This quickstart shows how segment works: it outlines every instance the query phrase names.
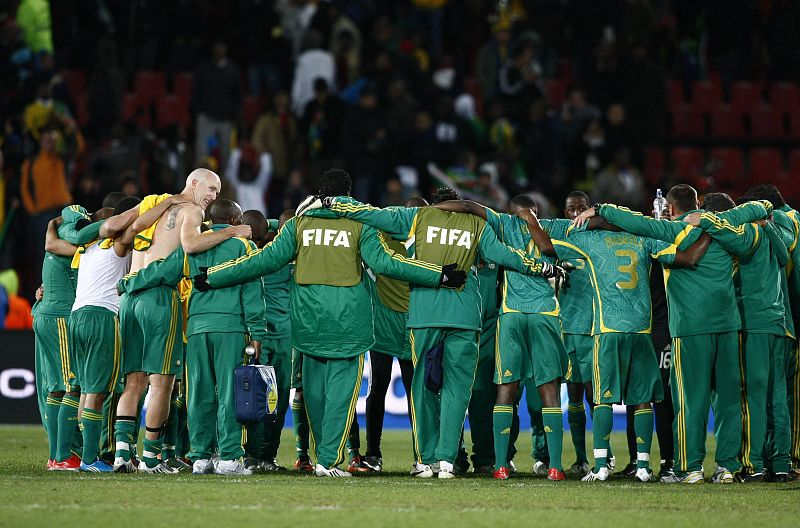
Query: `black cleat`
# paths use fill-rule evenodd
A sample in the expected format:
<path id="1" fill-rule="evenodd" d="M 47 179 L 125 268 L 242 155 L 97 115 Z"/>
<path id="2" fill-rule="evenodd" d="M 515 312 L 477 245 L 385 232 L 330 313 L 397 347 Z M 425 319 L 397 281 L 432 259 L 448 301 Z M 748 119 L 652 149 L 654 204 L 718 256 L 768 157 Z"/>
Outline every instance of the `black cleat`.
<path id="1" fill-rule="evenodd" d="M 637 467 L 636 463 L 631 462 L 621 470 L 615 473 L 614 472 L 614 477 L 632 478 L 636 475 Z"/>
<path id="2" fill-rule="evenodd" d="M 662 460 L 660 465 L 659 478 L 669 474 L 674 473 L 674 460 Z"/>
<path id="3" fill-rule="evenodd" d="M 735 481 L 743 483 L 759 483 L 765 481 L 765 476 L 763 472 L 748 473 L 743 469 L 735 474 Z"/>

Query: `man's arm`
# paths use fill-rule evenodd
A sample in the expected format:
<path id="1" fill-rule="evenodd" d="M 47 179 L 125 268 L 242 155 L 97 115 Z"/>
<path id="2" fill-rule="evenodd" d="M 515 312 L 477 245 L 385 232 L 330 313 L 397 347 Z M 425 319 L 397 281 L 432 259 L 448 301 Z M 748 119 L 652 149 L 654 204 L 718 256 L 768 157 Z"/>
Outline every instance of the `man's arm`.
<path id="1" fill-rule="evenodd" d="M 553 266 L 537 259 L 528 256 L 521 250 L 512 248 L 500 242 L 492 228 L 487 224 L 480 236 L 479 243 L 479 253 L 482 259 L 490 261 L 507 268 L 512 269 L 521 273 L 532 275 L 544 275 L 548 268 L 552 268 Z"/>
<path id="2" fill-rule="evenodd" d="M 645 216 L 640 213 L 632 211 L 626 208 L 604 203 L 596 213 L 610 223 L 619 227 L 626 232 L 659 240 L 675 245 L 681 248 L 686 248 L 695 242 L 701 236 L 701 231 L 692 227 L 684 222 L 660 220 Z M 591 208 L 587 213 L 595 209 Z M 589 213 L 589 217 L 594 216 Z"/>
<path id="3" fill-rule="evenodd" d="M 139 214 L 127 228 L 122 233 L 115 238 L 114 243 L 115 250 L 119 256 L 124 256 L 128 252 L 133 245 L 136 235 L 146 229 L 150 227 L 172 206 L 181 203 L 187 203 L 180 195 L 173 195 L 163 200 L 158 204 L 142 214 Z"/>
<path id="4" fill-rule="evenodd" d="M 267 338 L 266 327 L 266 310 L 263 292 L 263 286 L 261 278 L 257 278 L 241 284 L 241 302 L 243 307 L 246 327 L 252 341 L 262 342 Z"/>
<path id="5" fill-rule="evenodd" d="M 45 251 L 46 251 L 55 255 L 70 257 L 74 255 L 78 247 L 58 238 L 57 224 L 60 217 L 52 220 L 48 223 L 45 241 Z"/>
<path id="6" fill-rule="evenodd" d="M 155 260 L 139 271 L 127 274 L 118 282 L 117 287 L 118 293 L 134 293 L 162 285 L 175 288 L 183 277 L 184 251 L 179 247 L 164 259 Z"/>
<path id="7" fill-rule="evenodd" d="M 520 210 L 517 216 L 523 220 L 527 224 L 529 232 L 536 246 L 542 254 L 554 258 L 558 258 L 550 237 L 542 228 L 534 212 L 530 209 Z"/>
<path id="8" fill-rule="evenodd" d="M 111 238 L 115 237 L 129 227 L 138 216 L 140 207 L 136 206 L 124 212 L 107 219 L 100 228 L 99 233 L 99 238 Z"/>
<path id="9" fill-rule="evenodd" d="M 442 267 L 437 265 L 418 260 L 411 259 L 397 253 L 387 246 L 381 233 L 372 227 L 365 227 L 360 238 L 360 247 L 362 259 L 375 273 L 423 286 L 438 287 L 440 283 L 442 274 Z"/>
<path id="10" fill-rule="evenodd" d="M 218 245 L 228 239 L 234 237 L 250 238 L 252 234 L 250 226 L 246 225 L 233 226 L 217 231 L 202 234 L 200 228 L 203 221 L 203 213 L 200 207 L 196 206 L 182 208 L 183 218 L 180 235 L 182 248 L 188 254 L 194 254 L 203 252 Z"/>
<path id="11" fill-rule="evenodd" d="M 60 226 L 59 234 L 61 239 L 72 244 L 77 246 L 87 244 L 100 238 L 100 230 L 105 221 L 104 219 L 90 224 L 78 229 L 76 223 L 71 223 Z"/>
<path id="12" fill-rule="evenodd" d="M 772 222 L 766 221 L 762 227 L 771 245 L 771 248 L 781 268 L 785 267 L 790 260 L 790 255 L 778 229 Z"/>
<path id="13" fill-rule="evenodd" d="M 481 217 L 485 220 L 487 220 L 487 208 L 477 202 L 465 200 L 448 200 L 435 205 L 432 207 L 446 211 L 453 212 L 466 213 Z"/>
<path id="14" fill-rule="evenodd" d="M 728 210 L 717 214 L 720 218 L 725 220 L 734 226 L 737 226 L 758 221 L 768 218 L 772 211 L 772 206 L 770 202 L 765 200 L 750 201 Z"/>
<path id="15" fill-rule="evenodd" d="M 710 244 L 712 239 L 707 233 L 703 233 L 695 243 L 694 243 L 685 250 L 680 250 L 676 251 L 674 260 L 671 265 L 677 267 L 691 267 L 696 266 L 699 261 L 705 254 Z"/>
<path id="16" fill-rule="evenodd" d="M 238 258 L 209 268 L 206 273 L 195 277 L 195 286 L 202 291 L 211 288 L 219 288 L 244 283 L 273 272 L 288 264 L 296 255 L 295 218 L 286 222 L 272 241 L 260 249 Z"/>
<path id="17" fill-rule="evenodd" d="M 758 246 L 761 242 L 762 238 L 761 233 L 756 224 L 748 223 L 737 226 L 733 225 L 716 214 L 707 211 L 700 214 L 700 227 L 722 246 L 729 253 L 739 256 L 745 256 L 751 254 Z"/>
<path id="18" fill-rule="evenodd" d="M 407 239 L 412 227 L 418 208 L 376 208 L 368 204 L 364 204 L 348 197 L 337 197 L 331 201 L 329 209 L 339 216 L 356 220 L 392 235 Z"/>

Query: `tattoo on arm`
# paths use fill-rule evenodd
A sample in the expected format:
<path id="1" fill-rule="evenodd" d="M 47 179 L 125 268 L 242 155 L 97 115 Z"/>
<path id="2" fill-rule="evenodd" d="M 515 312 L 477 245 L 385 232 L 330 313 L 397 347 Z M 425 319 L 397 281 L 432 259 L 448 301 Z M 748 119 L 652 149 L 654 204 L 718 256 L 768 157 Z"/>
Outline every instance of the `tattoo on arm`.
<path id="1" fill-rule="evenodd" d="M 176 226 L 176 219 L 179 212 L 182 207 L 181 205 L 176 205 L 171 207 L 169 211 L 166 227 L 167 231 L 174 229 Z"/>

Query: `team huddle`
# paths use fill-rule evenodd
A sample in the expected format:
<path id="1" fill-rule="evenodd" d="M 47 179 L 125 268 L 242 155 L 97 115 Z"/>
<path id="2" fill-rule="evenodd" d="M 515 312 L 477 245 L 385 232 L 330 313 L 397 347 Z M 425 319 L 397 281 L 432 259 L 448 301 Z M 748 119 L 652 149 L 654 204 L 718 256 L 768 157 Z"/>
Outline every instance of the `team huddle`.
<path id="1" fill-rule="evenodd" d="M 286 470 L 275 460 L 290 395 L 297 454 L 293 469 L 331 478 L 382 470 L 381 434 L 394 357 L 399 362 L 412 428 L 412 476 L 450 478 L 469 470 L 507 480 L 516 470 L 514 445 L 520 429 L 517 411 L 523 392 L 533 421 L 535 472 L 564 481 L 561 383 L 568 384 L 567 422 L 577 458 L 567 471 L 587 481 L 607 481 L 617 463 L 609 445 L 615 403 L 627 405 L 630 464 L 618 473 L 645 482 L 702 483 L 709 410 L 713 410 L 717 466 L 711 482 L 786 481 L 797 477 L 800 464 L 800 360 L 794 329 L 800 321 L 800 217 L 770 184 L 753 188 L 735 204 L 727 194 L 707 193 L 701 206 L 694 188 L 677 184 L 654 219 L 612 204 L 594 204 L 579 190 L 568 195 L 562 219 L 537 219 L 534 201 L 524 194 L 511 200 L 508 215 L 462 199 L 451 189 L 438 189 L 430 202 L 415 197 L 404 207 L 376 208 L 350 198 L 351 177 L 339 168 L 323 173 L 317 194 L 274 220 L 217 197 L 221 184 L 215 173 L 199 168 L 190 174 L 182 193 L 135 198 L 112 192 L 96 214 L 71 205 L 48 225 L 42 287 L 34 311 L 39 404 L 50 447 L 48 470 L 245 475 Z M 275 423 L 243 424 L 236 420 L 233 370 L 248 361 L 247 350 L 257 362 L 274 366 L 278 395 Z M 356 410 L 367 352 L 370 368 L 365 452 L 362 457 Z M 593 466 L 586 452 L 586 400 L 593 420 Z M 651 469 L 650 454 L 655 426 L 662 457 L 658 475 Z M 141 454 L 137 447 L 144 396 L 148 394 Z M 468 416 L 472 440 L 471 457 L 464 442 L 464 424 Z"/>

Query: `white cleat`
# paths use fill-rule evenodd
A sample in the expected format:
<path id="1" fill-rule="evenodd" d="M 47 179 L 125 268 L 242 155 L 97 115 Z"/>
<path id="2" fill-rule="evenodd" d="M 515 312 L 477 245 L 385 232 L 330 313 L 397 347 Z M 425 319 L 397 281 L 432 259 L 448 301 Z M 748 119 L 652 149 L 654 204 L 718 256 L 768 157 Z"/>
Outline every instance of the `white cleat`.
<path id="1" fill-rule="evenodd" d="M 410 473 L 412 476 L 420 478 L 430 478 L 434 476 L 433 468 L 428 464 L 423 464 L 418 462 L 414 462 L 412 470 Z"/>
<path id="2" fill-rule="evenodd" d="M 593 471 L 591 471 L 585 476 L 581 479 L 583 482 L 602 481 L 606 481 L 610 475 L 610 471 L 607 467 L 603 467 L 596 473 Z"/>
<path id="3" fill-rule="evenodd" d="M 712 477 L 711 482 L 715 484 L 724 484 L 733 483 L 734 481 L 732 473 L 725 467 L 719 466 Z"/>
<path id="4" fill-rule="evenodd" d="M 192 468 L 192 475 L 214 474 L 214 465 L 210 459 L 199 459 L 194 462 Z"/>
<path id="5" fill-rule="evenodd" d="M 244 466 L 240 458 L 235 460 L 219 460 L 214 467 L 214 473 L 219 475 L 238 476 L 245 476 L 252 475 L 253 471 L 244 467 Z"/>
<path id="6" fill-rule="evenodd" d="M 533 473 L 537 475 L 541 475 L 546 476 L 548 473 L 549 465 L 541 461 L 536 461 L 533 467 Z"/>
<path id="7" fill-rule="evenodd" d="M 655 480 L 656 478 L 653 473 L 649 468 L 637 468 L 635 475 L 636 480 L 642 482 L 649 482 Z"/>
<path id="8" fill-rule="evenodd" d="M 607 466 L 609 470 L 612 474 L 615 469 L 616 465 L 616 458 L 615 456 L 611 456 L 611 457 L 607 459 Z"/>
<path id="9" fill-rule="evenodd" d="M 591 471 L 591 467 L 587 462 L 579 463 L 575 462 L 569 469 L 569 473 L 574 475 L 583 477 Z"/>
<path id="10" fill-rule="evenodd" d="M 335 467 L 327 469 L 320 464 L 316 464 L 314 472 L 315 476 L 320 477 L 332 477 L 343 478 L 352 477 L 352 474 L 348 472 Z"/>
<path id="11" fill-rule="evenodd" d="M 673 471 L 661 477 L 661 482 L 671 484 L 677 483 L 688 484 L 702 484 L 705 482 L 703 472 L 701 471 L 693 471 L 680 476 Z"/>
<path id="12" fill-rule="evenodd" d="M 147 466 L 147 464 L 142 460 L 139 464 L 138 468 L 138 472 L 142 473 L 155 474 L 177 474 L 178 470 L 169 467 L 162 462 L 152 468 Z"/>
<path id="13" fill-rule="evenodd" d="M 137 471 L 137 469 L 132 460 L 125 460 L 124 457 L 116 457 L 114 461 L 113 467 L 113 471 L 117 473 L 133 473 Z"/>
<path id="14" fill-rule="evenodd" d="M 454 469 L 453 464 L 445 461 L 439 461 L 439 471 L 437 475 L 439 479 L 450 479 L 455 478 Z"/>

